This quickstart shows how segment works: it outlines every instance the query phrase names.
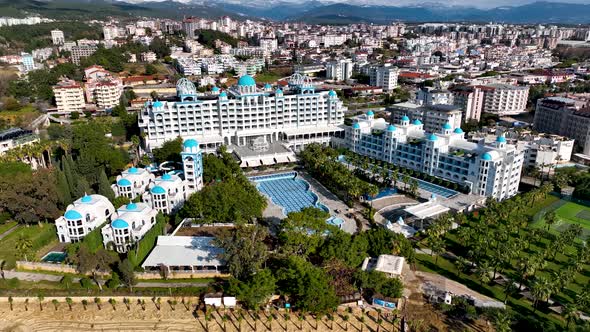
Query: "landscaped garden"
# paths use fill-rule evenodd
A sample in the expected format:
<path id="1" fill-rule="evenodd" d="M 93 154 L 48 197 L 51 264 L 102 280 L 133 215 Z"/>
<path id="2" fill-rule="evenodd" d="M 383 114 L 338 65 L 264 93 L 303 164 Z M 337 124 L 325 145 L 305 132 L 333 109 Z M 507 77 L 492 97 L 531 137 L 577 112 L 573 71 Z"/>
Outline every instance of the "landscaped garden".
<path id="1" fill-rule="evenodd" d="M 4 265 L 4 269 L 9 269 L 14 267 L 17 260 L 34 260 L 36 252 L 53 241 L 57 241 L 55 234 L 55 226 L 52 224 L 41 224 L 37 225 L 23 226 L 8 235 L 0 241 L 0 260 L 5 261 Z"/>
<path id="2" fill-rule="evenodd" d="M 460 214 L 454 219 L 463 225 L 455 230 L 444 232 L 449 229 L 438 225 L 427 231 L 427 238 L 419 244 L 431 248 L 437 255 L 417 255 L 418 268 L 437 273 L 458 281 L 483 294 L 506 302 L 516 321 L 516 330 L 561 330 L 569 323 L 576 322 L 581 311 L 587 313 L 590 302 L 590 247 L 575 239 L 582 235 L 584 228 L 576 221 L 581 217 L 575 217 L 589 208 L 573 203 L 557 203 L 560 199 L 549 194 L 553 186 L 547 183 L 540 188 L 501 202 L 489 201 L 487 207 L 464 217 Z M 558 217 L 569 221 L 562 226 L 554 225 L 560 231 L 551 231 L 532 222 L 535 215 L 549 213 L 554 209 Z M 458 257 L 452 259 L 438 256 L 448 251 Z M 561 311 L 561 315 L 554 311 L 553 307 Z"/>

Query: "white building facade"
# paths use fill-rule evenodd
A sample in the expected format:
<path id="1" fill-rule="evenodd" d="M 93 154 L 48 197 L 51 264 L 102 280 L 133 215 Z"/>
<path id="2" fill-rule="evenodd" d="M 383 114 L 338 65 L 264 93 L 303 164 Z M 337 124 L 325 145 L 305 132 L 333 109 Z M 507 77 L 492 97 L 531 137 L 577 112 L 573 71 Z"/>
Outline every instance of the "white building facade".
<path id="1" fill-rule="evenodd" d="M 144 168 L 131 167 L 120 174 L 116 179 L 116 183 L 111 186 L 116 196 L 124 196 L 133 201 L 136 197 L 141 197 L 146 191 L 150 183 L 155 180 L 155 176 Z"/>
<path id="2" fill-rule="evenodd" d="M 376 119 L 369 113 L 355 118 L 352 126 L 347 128 L 346 137 L 346 147 L 354 152 L 391 163 L 403 167 L 438 177 L 460 184 L 474 194 L 493 198 L 500 200 L 511 197 L 517 193 L 523 161 L 523 152 L 517 150 L 515 146 L 507 144 L 505 137 L 499 136 L 494 144 L 474 143 L 465 140 L 463 130 L 447 124 L 436 132 L 426 132 L 419 120 L 411 123 L 409 117 L 403 117 L 397 125 L 387 123 L 384 119 Z"/>
<path id="3" fill-rule="evenodd" d="M 156 224 L 156 217 L 158 212 L 146 203 L 130 203 L 119 208 L 112 216 L 113 221 L 102 228 L 101 231 L 103 239 L 103 244 L 105 248 L 115 250 L 120 253 L 125 253 L 138 241 L 142 239 L 147 232 Z"/>
<path id="4" fill-rule="evenodd" d="M 329 144 L 332 137 L 342 135 L 344 131 L 338 126 L 343 123 L 345 108 L 334 91 L 317 92 L 309 79 L 297 73 L 290 78 L 288 89 L 259 89 L 254 79 L 248 75 L 243 76 L 238 80 L 238 84 L 225 91 L 202 100 L 198 100 L 195 86 L 189 80 L 181 79 L 177 84 L 177 97 L 172 100 L 148 102 L 140 112 L 138 124 L 145 137 L 146 146 L 148 150 L 159 147 L 166 141 L 179 137 L 199 140 L 201 149 L 213 153 L 221 144 L 230 145 L 245 146 L 260 138 L 268 142 L 281 142 L 294 149 L 299 149 L 307 144 L 315 142 Z"/>
<path id="5" fill-rule="evenodd" d="M 111 202 L 106 197 L 99 195 L 86 195 L 68 206 L 65 213 L 55 221 L 56 228 L 59 241 L 63 243 L 79 242 L 92 231 L 103 224 L 110 221 L 115 209 Z"/>

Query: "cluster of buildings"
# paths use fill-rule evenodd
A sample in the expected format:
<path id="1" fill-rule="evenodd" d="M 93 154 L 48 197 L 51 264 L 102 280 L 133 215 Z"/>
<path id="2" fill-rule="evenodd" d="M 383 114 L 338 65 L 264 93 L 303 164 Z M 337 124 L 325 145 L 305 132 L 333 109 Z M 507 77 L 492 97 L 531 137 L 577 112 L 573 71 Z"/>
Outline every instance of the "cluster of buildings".
<path id="1" fill-rule="evenodd" d="M 130 199 L 130 203 L 117 208 L 105 197 L 100 195 L 85 195 L 68 206 L 63 216 L 59 217 L 55 222 L 59 241 L 68 243 L 80 241 L 91 232 L 100 227 L 104 246 L 122 253 L 126 252 L 150 230 L 156 224 L 156 215 L 160 213 L 169 214 L 178 210 L 190 194 L 202 189 L 202 151 L 196 141 L 192 139 L 186 139 L 183 144 L 182 160 L 183 168 L 181 172 L 165 173 L 157 177 L 146 169 L 133 167 L 126 170 L 117 177 L 116 183 L 112 187 L 117 196 L 123 196 Z"/>
<path id="2" fill-rule="evenodd" d="M 98 65 L 94 65 L 84 69 L 85 77 L 85 82 L 81 83 L 70 79 L 64 78 L 53 87 L 53 91 L 55 98 L 56 106 L 59 113 L 81 112 L 85 110 L 87 103 L 95 104 L 98 109 L 105 110 L 111 109 L 115 106 L 119 104 L 120 98 L 123 91 L 123 84 L 121 79 Z"/>

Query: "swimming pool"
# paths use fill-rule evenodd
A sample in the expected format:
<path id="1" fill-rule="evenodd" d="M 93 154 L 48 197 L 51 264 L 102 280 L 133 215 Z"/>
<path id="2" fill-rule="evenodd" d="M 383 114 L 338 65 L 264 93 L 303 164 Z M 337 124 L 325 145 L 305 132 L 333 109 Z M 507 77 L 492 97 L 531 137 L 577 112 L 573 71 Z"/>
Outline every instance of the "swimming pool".
<path id="1" fill-rule="evenodd" d="M 63 252 L 48 252 L 41 260 L 42 262 L 51 263 L 60 263 L 64 262 L 67 256 L 67 254 Z"/>
<path id="2" fill-rule="evenodd" d="M 320 203 L 317 195 L 310 191 L 310 185 L 305 180 L 297 178 L 297 172 L 289 172 L 276 174 L 250 177 L 249 179 L 257 183 L 256 188 L 262 193 L 271 199 L 273 203 L 282 207 L 285 215 L 291 212 L 296 212 L 308 207 L 316 207 L 328 212 L 330 211 L 326 206 Z"/>
<path id="3" fill-rule="evenodd" d="M 416 180 L 417 180 L 419 188 L 445 198 L 449 198 L 454 196 L 458 194 L 458 192 L 454 190 L 450 189 L 418 179 L 412 178 Z"/>
<path id="4" fill-rule="evenodd" d="M 397 194 L 397 190 L 394 188 L 388 188 L 381 190 L 376 196 L 372 197 L 367 197 L 367 200 L 371 201 L 386 197 L 391 196 Z"/>

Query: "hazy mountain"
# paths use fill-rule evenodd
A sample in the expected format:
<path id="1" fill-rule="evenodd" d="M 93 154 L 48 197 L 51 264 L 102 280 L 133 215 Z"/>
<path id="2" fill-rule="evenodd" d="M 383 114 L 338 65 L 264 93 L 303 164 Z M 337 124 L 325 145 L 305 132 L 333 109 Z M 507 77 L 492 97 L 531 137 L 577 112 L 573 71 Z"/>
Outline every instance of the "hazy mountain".
<path id="1" fill-rule="evenodd" d="M 108 16 L 140 16 L 180 18 L 191 15 L 210 18 L 226 15 L 238 18 L 256 18 L 276 20 L 301 21 L 311 23 L 324 23 L 341 24 L 362 22 L 383 24 L 396 20 L 411 22 L 425 22 L 429 21 L 448 22 L 470 21 L 475 22 L 542 23 L 556 23 L 571 24 L 590 23 L 590 4 L 572 4 L 552 2 L 538 2 L 517 6 L 507 6 L 490 9 L 479 9 L 474 7 L 456 6 L 438 2 L 427 2 L 404 6 L 358 5 L 339 3 L 328 0 L 314 0 L 297 2 L 289 0 L 253 0 L 246 2 L 239 0 L 219 0 L 214 2 L 206 0 L 155 1 L 135 0 L 118 1 L 109 0 L 0 0 L 0 14 L 7 16 L 25 15 L 23 13 L 38 13 L 44 16 L 54 18 L 70 18 L 74 17 L 87 18 L 102 18 Z M 451 4 L 458 1 L 450 1 Z"/>

